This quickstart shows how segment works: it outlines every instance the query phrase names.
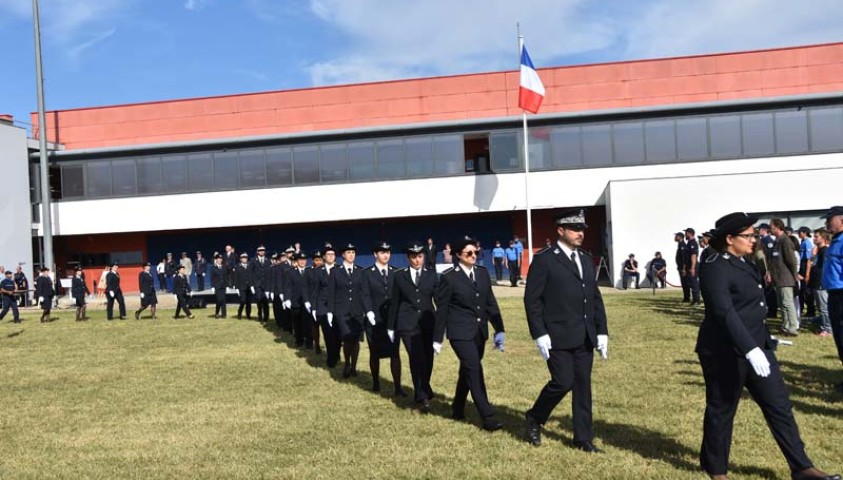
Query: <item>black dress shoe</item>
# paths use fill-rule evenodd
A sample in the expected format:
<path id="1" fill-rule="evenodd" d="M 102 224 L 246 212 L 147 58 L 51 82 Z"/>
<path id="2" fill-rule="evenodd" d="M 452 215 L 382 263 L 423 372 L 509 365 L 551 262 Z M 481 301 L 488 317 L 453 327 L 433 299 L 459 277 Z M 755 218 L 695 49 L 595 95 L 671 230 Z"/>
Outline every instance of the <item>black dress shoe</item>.
<path id="1" fill-rule="evenodd" d="M 374 383 L 373 381 L 372 391 L 375 392 L 379 392 L 380 390 L 380 385 L 379 381 L 375 381 Z"/>
<path id="2" fill-rule="evenodd" d="M 417 404 L 420 412 L 426 414 L 431 412 L 432 405 L 430 401 L 426 399 Z"/>
<path id="3" fill-rule="evenodd" d="M 140 312 L 138 311 L 137 310 L 134 314 L 134 318 L 137 320 L 139 320 L 140 316 Z"/>
<path id="4" fill-rule="evenodd" d="M 791 472 L 791 480 L 841 480 L 841 476 L 837 474 L 824 475 L 823 473 L 815 469 L 808 469 L 808 472 Z"/>
<path id="5" fill-rule="evenodd" d="M 603 453 L 603 451 L 597 447 L 591 442 L 574 442 L 574 447 L 580 450 L 590 453 Z"/>
<path id="6" fill-rule="evenodd" d="M 526 439 L 531 445 L 536 446 L 541 446 L 541 427 L 531 415 L 528 413 L 526 414 L 525 435 Z"/>
<path id="7" fill-rule="evenodd" d="M 499 430 L 503 427 L 503 423 L 493 418 L 488 418 L 483 421 L 482 428 L 487 431 L 493 432 Z"/>
<path id="8" fill-rule="evenodd" d="M 836 384 L 834 388 L 838 393 L 843 393 L 843 382 Z"/>
<path id="9" fill-rule="evenodd" d="M 408 396 L 406 392 L 401 388 L 396 388 L 394 392 L 394 396 L 397 397 L 406 397 Z"/>
<path id="10" fill-rule="evenodd" d="M 460 421 L 465 420 L 465 414 L 461 412 L 452 412 L 452 414 L 451 418 L 454 420 Z"/>
<path id="11" fill-rule="evenodd" d="M 343 369 L 343 375 L 342 373 L 343 378 L 349 378 L 351 375 L 351 369 L 349 365 L 345 365 Z"/>

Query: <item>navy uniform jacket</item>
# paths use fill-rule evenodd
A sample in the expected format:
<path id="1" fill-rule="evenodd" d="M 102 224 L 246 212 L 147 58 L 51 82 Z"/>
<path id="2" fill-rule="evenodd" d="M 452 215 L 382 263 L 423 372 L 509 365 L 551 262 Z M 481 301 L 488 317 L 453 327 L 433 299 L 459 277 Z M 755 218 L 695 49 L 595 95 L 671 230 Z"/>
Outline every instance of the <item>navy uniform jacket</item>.
<path id="1" fill-rule="evenodd" d="M 227 285 L 227 280 L 228 268 L 224 265 L 217 266 L 213 265 L 211 268 L 211 286 L 216 290 L 225 289 Z"/>
<path id="2" fill-rule="evenodd" d="M 151 295 L 155 293 L 154 281 L 151 273 L 140 271 L 138 280 L 140 293 L 144 293 L 146 295 Z"/>
<path id="3" fill-rule="evenodd" d="M 383 278 L 376 264 L 364 270 L 364 276 L 368 284 L 368 289 L 370 297 L 370 303 L 376 318 L 376 323 L 385 323 L 387 319 L 395 273 L 398 270 L 390 265 L 387 266 L 387 281 L 385 285 Z"/>
<path id="4" fill-rule="evenodd" d="M 697 256 L 697 268 L 700 262 L 699 251 L 699 246 L 696 240 L 692 238 L 688 240 L 683 252 L 683 264 L 686 271 L 690 271 L 691 265 L 692 267 L 691 257 L 695 255 Z M 699 274 L 698 267 L 694 274 Z"/>
<path id="5" fill-rule="evenodd" d="M 732 352 L 743 356 L 754 348 L 770 349 L 772 345 L 766 323 L 767 310 L 762 278 L 756 267 L 752 264 L 730 254 L 725 253 L 709 257 L 701 275 L 701 289 L 705 304 L 705 316 L 698 335 L 696 350 L 697 354 L 719 354 Z"/>
<path id="6" fill-rule="evenodd" d="M 335 318 L 361 317 L 372 310 L 368 288 L 368 284 L 365 280 L 362 268 L 356 265 L 353 266 L 352 275 L 349 275 L 344 265 L 335 265 L 329 276 L 327 296 L 327 311 L 333 314 Z"/>
<path id="7" fill-rule="evenodd" d="M 118 274 L 112 271 L 109 271 L 106 276 L 106 290 L 109 292 L 122 293 L 120 286 L 120 279 Z"/>
<path id="8" fill-rule="evenodd" d="M 414 283 L 412 278 L 413 272 L 409 267 L 395 273 L 392 288 L 391 300 L 388 315 L 387 328 L 393 331 L 419 333 L 422 323 L 432 327 L 435 322 L 435 309 L 432 301 L 439 284 L 438 275 L 432 270 L 422 268 L 418 287 Z"/>
<path id="9" fill-rule="evenodd" d="M 303 308 L 305 302 L 310 302 L 305 274 L 305 268 L 300 274 L 298 267 L 292 267 L 284 272 L 283 276 L 284 280 L 284 300 L 290 300 L 293 307 Z"/>
<path id="10" fill-rule="evenodd" d="M 528 272 L 524 301 L 530 333 L 534 340 L 546 334 L 550 335 L 552 349 L 572 349 L 584 346 L 587 338 L 592 347 L 597 345 L 596 335 L 608 335 L 605 309 L 601 294 L 596 284 L 593 260 L 588 253 L 578 250 L 584 278 L 580 278 L 579 270 L 573 261 L 566 255 L 562 249 L 557 246 L 552 248 L 548 248 L 536 254 Z"/>
<path id="11" fill-rule="evenodd" d="M 685 261 L 685 252 L 687 247 L 684 239 L 683 241 L 677 242 L 677 250 L 675 256 L 675 261 L 677 268 L 680 273 L 685 271 L 685 266 L 684 268 Z"/>
<path id="12" fill-rule="evenodd" d="M 311 308 L 315 309 L 318 301 L 319 287 L 319 269 L 315 268 L 312 266 L 308 266 L 305 270 L 305 282 L 308 301 L 311 301 Z"/>
<path id="13" fill-rule="evenodd" d="M 196 267 L 196 271 L 197 275 L 201 275 L 203 276 L 205 275 L 207 271 L 207 267 L 208 263 L 204 255 L 201 259 L 197 259 L 196 264 L 195 262 Z"/>
<path id="14" fill-rule="evenodd" d="M 263 262 L 260 262 L 256 256 L 249 265 L 252 272 L 252 285 L 257 289 L 262 289 L 269 292 L 271 287 L 270 269 L 271 263 L 269 258 L 265 257 Z"/>
<path id="15" fill-rule="evenodd" d="M 46 299 L 51 297 L 55 294 L 52 279 L 48 276 L 38 276 L 35 281 L 34 289 L 36 297 L 42 297 Z"/>
<path id="16" fill-rule="evenodd" d="M 288 263 L 281 263 L 276 266 L 276 270 L 274 271 L 273 284 L 274 293 L 278 296 L 283 296 L 285 301 L 287 298 L 285 290 L 287 276 L 293 267 Z"/>
<path id="17" fill-rule="evenodd" d="M 89 291 L 85 282 L 81 277 L 74 276 L 72 280 L 71 287 L 71 294 L 74 299 L 84 298 L 84 297 Z"/>
<path id="18" fill-rule="evenodd" d="M 328 311 L 328 298 L 330 278 L 330 273 L 326 265 L 323 266 L 315 270 L 313 274 L 314 280 L 312 299 L 312 308 L 316 310 L 317 315 L 325 315 Z M 335 264 L 331 269 L 332 271 L 337 268 Z"/>
<path id="19" fill-rule="evenodd" d="M 497 302 L 492 290 L 492 284 L 487 270 L 480 266 L 474 266 L 475 283 L 460 267 L 447 269 L 441 276 L 435 299 L 437 307 L 433 341 L 441 343 L 447 330 L 449 340 L 473 340 L 479 332 L 484 340 L 489 337 L 488 324 L 490 320 L 496 332 L 504 332 L 504 327 Z"/>
<path id="20" fill-rule="evenodd" d="M 174 278 L 174 294 L 179 295 L 187 296 L 191 290 L 189 281 L 187 276 L 177 274 Z"/>
<path id="21" fill-rule="evenodd" d="M 247 264 L 240 263 L 234 270 L 234 283 L 239 292 L 243 293 L 248 290 L 253 286 L 253 278 L 252 271 Z"/>

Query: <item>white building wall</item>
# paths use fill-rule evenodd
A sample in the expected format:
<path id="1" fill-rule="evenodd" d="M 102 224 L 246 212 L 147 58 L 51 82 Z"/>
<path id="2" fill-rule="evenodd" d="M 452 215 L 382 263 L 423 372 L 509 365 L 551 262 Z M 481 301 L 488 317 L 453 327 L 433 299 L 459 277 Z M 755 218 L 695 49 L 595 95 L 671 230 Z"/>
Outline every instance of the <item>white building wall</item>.
<path id="1" fill-rule="evenodd" d="M 32 224 L 30 200 L 29 166 L 26 133 L 25 129 L 6 125 L 0 125 L 0 161 L 2 165 L 2 180 L 3 196 L 0 202 L 0 265 L 5 266 L 7 270 L 13 271 L 22 262 L 24 271 L 31 282 L 33 273 L 32 234 Z"/>

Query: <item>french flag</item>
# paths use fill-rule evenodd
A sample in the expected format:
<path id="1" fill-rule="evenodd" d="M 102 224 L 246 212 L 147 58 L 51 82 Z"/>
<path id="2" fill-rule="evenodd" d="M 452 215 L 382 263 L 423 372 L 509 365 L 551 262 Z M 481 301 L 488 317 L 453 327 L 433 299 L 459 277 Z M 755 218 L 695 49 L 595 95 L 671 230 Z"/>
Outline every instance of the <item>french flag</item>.
<path id="1" fill-rule="evenodd" d="M 538 112 L 545 95 L 545 88 L 539 76 L 534 67 L 526 48 L 526 46 L 522 45 L 521 55 L 520 76 L 519 101 L 518 102 L 519 107 L 534 114 Z"/>

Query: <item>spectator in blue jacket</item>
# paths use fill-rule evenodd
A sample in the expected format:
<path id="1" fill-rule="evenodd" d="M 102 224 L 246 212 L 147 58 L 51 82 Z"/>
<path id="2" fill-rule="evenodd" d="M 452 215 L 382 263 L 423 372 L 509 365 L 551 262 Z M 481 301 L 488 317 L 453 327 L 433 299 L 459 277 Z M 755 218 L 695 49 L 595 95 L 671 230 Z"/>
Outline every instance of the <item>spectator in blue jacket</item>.
<path id="1" fill-rule="evenodd" d="M 509 247 L 505 251 L 506 260 L 505 265 L 509 272 L 510 282 L 512 287 L 517 286 L 519 263 L 520 256 L 516 247 L 515 246 L 515 241 L 513 240 L 509 242 Z"/>
<path id="2" fill-rule="evenodd" d="M 501 280 L 503 276 L 503 268 L 505 261 L 505 252 L 501 245 L 500 239 L 495 241 L 495 246 L 492 251 L 493 260 L 495 272 L 495 278 L 496 282 Z"/>

